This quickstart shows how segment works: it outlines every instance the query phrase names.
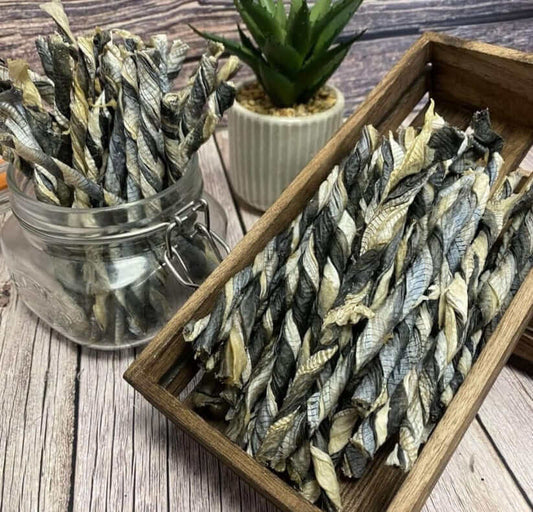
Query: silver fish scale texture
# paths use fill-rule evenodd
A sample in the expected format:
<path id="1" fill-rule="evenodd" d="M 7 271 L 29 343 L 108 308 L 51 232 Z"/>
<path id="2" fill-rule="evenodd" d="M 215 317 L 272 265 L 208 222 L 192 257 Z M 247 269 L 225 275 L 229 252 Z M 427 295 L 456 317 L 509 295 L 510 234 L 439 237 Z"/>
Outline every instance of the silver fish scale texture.
<path id="1" fill-rule="evenodd" d="M 276 300 L 270 301 L 274 306 L 279 305 L 285 296 L 284 289 L 286 279 L 293 270 L 291 263 L 296 260 L 288 261 L 290 255 L 300 249 L 300 240 L 307 242 L 310 235 L 310 227 L 319 213 L 327 204 L 332 191 L 332 180 L 327 180 L 322 185 L 317 195 L 309 204 L 302 214 L 284 231 L 269 242 L 264 250 L 256 256 L 252 268 L 254 281 L 250 286 L 258 288 L 253 297 L 257 302 L 255 318 L 261 318 L 267 314 L 265 321 L 268 325 L 268 331 L 272 321 L 273 311 L 266 313 L 267 299 L 273 295 L 274 291 L 278 291 Z M 234 323 L 238 323 L 239 319 L 234 317 L 237 313 L 238 303 L 233 310 L 227 309 L 227 315 L 217 324 L 205 332 L 202 326 L 205 322 L 205 318 L 191 323 L 184 328 L 184 338 L 202 347 L 206 345 L 214 347 L 225 341 L 231 327 Z M 252 348 L 252 353 L 259 354 L 267 340 L 263 339 L 261 343 L 256 342 Z M 262 339 L 262 333 L 255 332 L 252 338 L 257 341 Z M 202 337 L 205 341 L 195 341 L 201 332 Z"/>
<path id="2" fill-rule="evenodd" d="M 332 194 L 327 206 L 318 216 L 310 235 L 308 244 L 299 259 L 296 269 L 297 282 L 292 306 L 286 313 L 282 321 L 279 337 L 276 342 L 277 359 L 272 369 L 272 373 L 267 388 L 272 393 L 267 395 L 276 401 L 276 410 L 281 405 L 287 389 L 288 381 L 299 359 L 303 336 L 307 328 L 308 317 L 320 284 L 320 277 L 326 261 L 331 238 L 346 208 L 348 196 L 370 160 L 375 134 L 371 131 L 367 130 L 353 153 L 345 162 L 334 183 Z M 269 422 L 273 422 L 274 416 L 267 420 L 264 414 L 261 429 Z M 274 442 L 266 440 L 267 445 Z M 318 245 L 322 245 L 322 249 L 318 250 Z"/>
<path id="3" fill-rule="evenodd" d="M 261 462 L 279 472 L 286 473 L 303 495 L 328 511 L 342 508 L 336 473 L 361 478 L 371 460 L 390 438 L 397 443 L 387 462 L 410 470 L 425 440 L 461 384 L 532 265 L 533 194 L 517 172 L 500 181 L 502 140 L 491 128 L 488 111 L 477 112 L 466 132 L 450 126 L 430 108 L 420 131 L 410 128 L 378 139 L 372 128 L 366 128 L 358 145 L 367 144 L 363 167 L 352 152 L 352 168 L 349 157 L 322 185 L 318 196 L 291 226 L 268 244 L 256 258 L 237 298 L 233 287 L 221 294 L 231 298 L 231 307 L 216 311 L 218 327 L 209 332 L 211 372 L 220 380 L 209 396 L 223 401 L 228 436 Z M 193 344 L 203 337 L 210 316 L 187 325 L 186 336 Z M 329 187 L 326 201 L 318 199 Z M 243 358 L 239 362 L 233 355 L 238 351 Z"/>
<path id="4" fill-rule="evenodd" d="M 221 45 L 209 45 L 191 85 L 177 92 L 170 91 L 186 57 L 188 46 L 179 40 L 169 42 L 165 35 L 157 35 L 146 41 L 122 29 L 104 30 L 97 28 L 90 34 L 75 37 L 60 1 L 42 4 L 42 9 L 54 19 L 58 31 L 54 34 L 36 39 L 36 46 L 46 77 L 33 73 L 24 61 L 11 61 L 6 68 L 0 62 L 0 150 L 3 156 L 32 177 L 36 197 L 41 201 L 60 206 L 82 208 L 113 206 L 150 197 L 179 180 L 195 152 L 212 134 L 223 114 L 233 103 L 236 89 L 230 81 L 240 65 L 234 57 L 219 68 L 219 59 L 224 49 Z M 87 313 L 91 341 L 96 342 L 105 337 L 115 338 L 118 345 L 126 332 L 141 337 L 157 316 L 171 313 L 164 293 L 166 276 L 159 248 L 153 247 L 145 256 L 148 265 L 159 266 L 147 282 L 133 284 L 122 290 L 110 290 L 110 278 L 104 264 L 105 260 L 127 256 L 129 248 L 113 249 L 107 253 L 88 250 L 86 263 L 80 268 L 90 297 L 83 308 Z M 75 302 L 79 299 L 65 288 Z M 191 246 L 188 251 L 200 250 Z"/>

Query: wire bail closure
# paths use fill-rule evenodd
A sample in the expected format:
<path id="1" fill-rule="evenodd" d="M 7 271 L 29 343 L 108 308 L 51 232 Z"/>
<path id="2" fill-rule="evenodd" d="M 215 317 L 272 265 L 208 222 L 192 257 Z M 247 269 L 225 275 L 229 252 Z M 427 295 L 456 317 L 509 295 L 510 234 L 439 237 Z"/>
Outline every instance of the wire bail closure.
<path id="1" fill-rule="evenodd" d="M 194 281 L 184 260 L 172 242 L 172 238 L 173 234 L 191 239 L 198 235 L 204 237 L 208 242 L 215 255 L 220 263 L 223 259 L 230 251 L 229 247 L 222 238 L 210 229 L 210 215 L 209 206 L 205 198 L 196 201 L 192 201 L 186 205 L 175 214 L 173 221 L 169 223 L 166 229 L 165 240 L 166 250 L 165 248 L 164 261 L 180 284 L 192 288 L 196 289 L 200 286 Z M 187 221 L 198 212 L 204 213 L 205 223 L 195 221 L 191 229 L 187 227 Z M 179 264 L 179 268 L 173 261 L 173 257 Z M 225 254 L 222 256 L 221 248 Z"/>

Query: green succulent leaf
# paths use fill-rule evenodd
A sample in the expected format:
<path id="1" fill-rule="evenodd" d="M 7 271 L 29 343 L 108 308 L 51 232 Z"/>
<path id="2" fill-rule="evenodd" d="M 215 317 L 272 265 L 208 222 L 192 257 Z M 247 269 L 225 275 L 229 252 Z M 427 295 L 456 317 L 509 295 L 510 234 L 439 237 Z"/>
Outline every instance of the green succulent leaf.
<path id="1" fill-rule="evenodd" d="M 275 12 L 275 4 L 273 0 L 259 0 L 259 2 L 272 16 Z"/>
<path id="2" fill-rule="evenodd" d="M 299 9 L 295 11 L 287 26 L 287 42 L 293 46 L 303 57 L 307 56 L 309 49 L 309 45 L 311 34 L 311 28 L 309 18 L 309 9 L 306 2 L 301 2 Z"/>
<path id="3" fill-rule="evenodd" d="M 345 57 L 350 47 L 361 35 L 353 36 L 337 46 L 331 47 L 361 4 L 363 0 L 316 0 L 311 8 L 308 0 L 290 0 L 290 8 L 287 13 L 284 0 L 233 0 L 236 8 L 247 28 L 246 32 L 238 26 L 240 43 L 194 29 L 197 33 L 206 38 L 223 43 L 228 51 L 236 55 L 253 69 L 257 78 L 275 105 L 279 107 L 287 107 L 306 101 L 315 94 L 318 89 L 324 85 Z"/>
<path id="4" fill-rule="evenodd" d="M 263 50 L 266 60 L 274 66 L 278 70 L 290 78 L 294 78 L 302 66 L 304 58 L 296 49 L 289 45 L 272 40 L 266 40 Z"/>
<path id="5" fill-rule="evenodd" d="M 315 4 L 312 8 L 310 12 L 310 19 L 311 23 L 315 23 L 316 21 L 321 19 L 324 14 L 328 11 L 331 5 L 331 0 L 317 0 Z"/>
<path id="6" fill-rule="evenodd" d="M 362 33 L 353 36 L 346 41 L 325 52 L 309 61 L 301 71 L 298 77 L 298 82 L 306 85 L 301 92 L 304 102 L 312 97 L 315 92 L 323 86 L 340 65 L 346 56 L 354 42 L 361 37 Z"/>
<path id="7" fill-rule="evenodd" d="M 276 20 L 279 25 L 285 30 L 287 25 L 287 17 L 283 0 L 278 0 L 276 4 L 275 17 Z"/>
<path id="8" fill-rule="evenodd" d="M 193 26 L 189 25 L 194 32 L 206 39 L 221 43 L 225 46 L 227 50 L 234 54 L 251 67 L 257 75 L 259 71 L 259 64 L 262 59 L 261 54 L 254 48 L 255 52 L 241 45 L 234 41 L 229 40 L 225 38 L 212 33 L 204 32 L 197 29 Z"/>
<path id="9" fill-rule="evenodd" d="M 304 0 L 291 0 L 290 8 L 287 23 L 287 30 L 289 33 L 290 29 L 290 28 L 294 21 L 293 21 L 296 15 L 300 9 L 302 4 L 304 3 Z"/>
<path id="10" fill-rule="evenodd" d="M 285 37 L 285 31 L 276 22 L 274 17 L 270 15 L 268 10 L 264 8 L 261 4 L 257 3 L 253 0 L 234 0 L 238 1 L 260 31 L 264 39 L 261 44 L 257 41 L 259 46 L 263 46 L 265 39 L 273 39 L 282 42 Z M 247 25 L 249 24 L 244 20 Z M 253 34 L 252 30 L 249 31 Z"/>
<path id="11" fill-rule="evenodd" d="M 298 92 L 295 82 L 289 79 L 285 76 L 269 66 L 265 63 L 260 63 L 258 77 L 261 84 L 274 104 L 280 107 L 291 107 L 297 102 Z"/>
<path id="12" fill-rule="evenodd" d="M 256 47 L 255 47 L 253 43 L 250 39 L 244 32 L 241 28 L 239 24 L 238 26 L 238 31 L 242 45 L 244 48 L 260 59 L 262 58 L 260 50 Z"/>
<path id="13" fill-rule="evenodd" d="M 333 5 L 331 9 L 314 25 L 313 29 L 314 51 L 319 53 L 328 49 L 348 23 L 361 4 L 363 0 L 342 0 Z"/>
<path id="14" fill-rule="evenodd" d="M 247 12 L 242 4 L 241 0 L 234 0 L 234 4 L 241 17 L 248 29 L 253 38 L 259 47 L 263 45 L 266 38 L 258 26 L 248 12 Z"/>

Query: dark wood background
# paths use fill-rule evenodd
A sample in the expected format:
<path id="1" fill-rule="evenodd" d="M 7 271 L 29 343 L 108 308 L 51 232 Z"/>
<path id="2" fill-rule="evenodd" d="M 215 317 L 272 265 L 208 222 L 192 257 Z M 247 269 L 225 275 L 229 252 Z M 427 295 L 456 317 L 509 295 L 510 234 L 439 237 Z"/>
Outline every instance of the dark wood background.
<path id="1" fill-rule="evenodd" d="M 529 0 L 366 0 L 350 24 L 352 31 L 367 29 L 363 39 L 355 45 L 333 80 L 347 95 L 347 113 L 352 110 L 422 32 L 428 30 L 442 31 L 462 37 L 492 42 L 524 50 L 533 49 L 533 2 Z M 188 42 L 191 48 L 189 54 L 189 69 L 202 52 L 205 43 L 196 37 L 188 27 L 189 22 L 202 29 L 215 31 L 228 37 L 235 37 L 237 19 L 232 0 L 197 1 L 177 0 L 106 0 L 73 0 L 64 2 L 74 33 L 89 31 L 96 25 L 103 27 L 122 27 L 145 36 L 165 31 L 171 38 L 178 37 Z M 53 29 L 53 23 L 47 15 L 39 9 L 39 2 L 29 1 L 0 0 L 0 56 L 4 58 L 25 58 L 34 66 L 39 65 L 33 42 L 37 35 L 50 33 Z M 240 76 L 244 78 L 248 73 L 243 69 Z"/>

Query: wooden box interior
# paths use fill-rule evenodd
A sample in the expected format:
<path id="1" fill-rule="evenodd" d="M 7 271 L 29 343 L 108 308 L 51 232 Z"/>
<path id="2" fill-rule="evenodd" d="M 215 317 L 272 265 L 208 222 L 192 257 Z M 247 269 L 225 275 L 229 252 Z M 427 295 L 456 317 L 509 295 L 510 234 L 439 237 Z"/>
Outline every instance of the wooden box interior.
<path id="1" fill-rule="evenodd" d="M 505 138 L 504 172 L 515 169 L 533 145 L 533 55 L 427 32 L 420 38 L 376 88 L 327 145 L 302 172 L 278 200 L 144 351 L 126 373 L 125 378 L 157 408 L 206 447 L 279 507 L 285 511 L 319 512 L 318 508 L 310 504 L 274 473 L 259 464 L 189 407 L 177 397 L 198 371 L 190 352 L 181 335 L 182 328 L 190 319 L 207 314 L 216 295 L 230 276 L 249 264 L 270 238 L 289 224 L 312 196 L 332 167 L 349 152 L 365 124 L 372 124 L 382 132 L 396 129 L 411 113 L 427 93 L 435 100 L 437 111 L 451 124 L 465 128 L 475 110 L 489 107 L 494 128 Z M 383 456 L 376 459 L 364 478 L 356 482 L 342 480 L 342 496 L 346 511 L 377 511 L 412 512 L 420 509 L 529 321 L 533 310 L 533 272 L 531 272 L 475 365 L 425 446 L 413 470 L 407 475 L 396 469 L 385 466 Z M 424 108 L 412 121 L 415 125 L 421 122 Z"/>

